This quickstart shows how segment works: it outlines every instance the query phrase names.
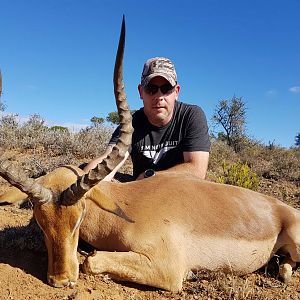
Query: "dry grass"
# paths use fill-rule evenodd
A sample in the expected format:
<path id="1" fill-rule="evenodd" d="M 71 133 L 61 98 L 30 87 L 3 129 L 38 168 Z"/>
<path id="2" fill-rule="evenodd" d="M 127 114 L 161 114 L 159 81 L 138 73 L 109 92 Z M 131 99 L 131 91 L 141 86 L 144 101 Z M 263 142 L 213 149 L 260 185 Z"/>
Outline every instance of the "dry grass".
<path id="1" fill-rule="evenodd" d="M 19 124 L 16 116 L 7 116 L 0 119 L 0 138 L 1 152 L 9 159 L 15 160 L 15 155 L 21 165 L 29 174 L 29 176 L 38 177 L 52 170 L 60 165 L 67 164 L 79 164 L 84 160 L 89 160 L 100 155 L 104 151 L 114 128 L 107 126 L 88 128 L 77 133 L 71 133 L 67 131 L 51 130 L 43 125 L 43 121 L 36 117 L 24 124 Z M 19 158 L 19 153 L 26 153 L 26 161 Z"/>
<path id="2" fill-rule="evenodd" d="M 225 161 L 230 164 L 240 161 L 247 164 L 257 175 L 263 178 L 278 180 L 282 179 L 298 183 L 300 183 L 300 148 L 294 148 L 288 149 L 275 146 L 271 148 L 256 142 L 250 143 L 240 152 L 236 154 L 224 141 L 215 140 L 212 144 L 210 161 L 209 170 L 217 174 L 222 172 L 222 163 Z"/>
<path id="3" fill-rule="evenodd" d="M 224 175 L 222 165 L 223 167 L 224 162 L 230 166 L 239 161 L 247 165 L 251 168 L 251 171 L 256 173 L 258 177 L 259 183 L 258 191 L 274 196 L 284 201 L 288 201 L 292 205 L 299 207 L 300 203 L 300 148 L 295 148 L 287 149 L 275 146 L 271 147 L 263 145 L 254 141 L 243 148 L 242 152 L 236 153 L 227 145 L 223 141 L 215 140 L 212 144 L 208 175 L 208 180 L 216 181 L 220 176 Z"/>

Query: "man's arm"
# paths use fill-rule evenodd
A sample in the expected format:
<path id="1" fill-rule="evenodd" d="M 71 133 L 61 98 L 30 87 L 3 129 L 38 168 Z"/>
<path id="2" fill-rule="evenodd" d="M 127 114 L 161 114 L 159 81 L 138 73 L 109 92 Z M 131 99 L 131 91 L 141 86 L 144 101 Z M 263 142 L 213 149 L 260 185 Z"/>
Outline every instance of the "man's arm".
<path id="1" fill-rule="evenodd" d="M 170 171 L 186 172 L 194 175 L 200 178 L 201 179 L 205 179 L 206 174 L 208 166 L 209 158 L 209 152 L 199 151 L 195 151 L 193 152 L 185 152 L 183 153 L 184 157 L 184 163 L 176 165 L 175 166 L 168 169 Z"/>
<path id="2" fill-rule="evenodd" d="M 194 106 L 189 106 L 189 108 L 187 116 L 186 121 L 182 123 L 185 128 L 185 135 L 182 141 L 183 155 L 184 159 L 184 163 L 176 165 L 167 170 L 182 172 L 187 172 L 196 176 L 202 179 L 205 179 L 206 174 L 208 166 L 209 156 L 210 143 L 209 139 L 207 122 L 206 117 L 203 111 L 200 107 L 193 105 Z"/>
<path id="3" fill-rule="evenodd" d="M 208 166 L 209 158 L 209 152 L 201 151 L 196 151 L 192 152 L 185 152 L 183 153 L 184 157 L 184 162 L 180 164 L 174 166 L 164 171 L 174 171 L 180 173 L 182 172 L 191 174 L 200 178 L 201 179 L 205 179 L 206 174 Z M 137 177 L 137 180 L 142 179 L 144 179 L 144 172 Z"/>
<path id="4" fill-rule="evenodd" d="M 183 153 L 184 157 L 184 163 L 176 165 L 168 169 L 168 171 L 186 172 L 194 175 L 200 178 L 201 179 L 205 179 L 206 174 L 208 166 L 209 158 L 209 152 L 199 151 L 196 151 L 192 152 L 185 152 Z"/>

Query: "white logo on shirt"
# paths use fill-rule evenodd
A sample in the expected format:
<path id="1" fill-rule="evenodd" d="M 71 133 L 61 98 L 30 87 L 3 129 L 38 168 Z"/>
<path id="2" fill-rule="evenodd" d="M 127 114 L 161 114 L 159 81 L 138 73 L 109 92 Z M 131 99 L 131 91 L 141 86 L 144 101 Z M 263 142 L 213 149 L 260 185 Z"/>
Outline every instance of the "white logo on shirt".
<path id="1" fill-rule="evenodd" d="M 177 144 L 178 146 L 178 141 L 173 141 L 175 142 L 168 142 L 164 143 L 169 145 L 168 146 L 158 145 L 154 145 L 142 147 L 142 152 L 144 156 L 153 160 L 153 164 L 157 164 L 159 161 L 164 155 L 164 154 L 172 149 L 176 148 Z M 169 144 L 173 144 L 172 146 Z"/>

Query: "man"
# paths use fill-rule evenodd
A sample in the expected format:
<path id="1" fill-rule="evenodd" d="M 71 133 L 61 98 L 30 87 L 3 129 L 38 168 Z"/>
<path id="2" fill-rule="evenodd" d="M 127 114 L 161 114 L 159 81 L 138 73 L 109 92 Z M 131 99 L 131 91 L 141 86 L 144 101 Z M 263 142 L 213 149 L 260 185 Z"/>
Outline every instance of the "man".
<path id="1" fill-rule="evenodd" d="M 188 172 L 204 179 L 206 174 L 208 164 L 210 144 L 209 140 L 207 122 L 204 112 L 198 106 L 185 104 L 177 101 L 180 90 L 180 86 L 177 82 L 177 77 L 174 65 L 169 59 L 161 57 L 157 57 L 147 60 L 144 66 L 141 78 L 141 82 L 138 87 L 140 97 L 143 101 L 144 107 L 137 111 L 133 115 L 133 123 L 134 131 L 132 139 L 131 155 L 133 166 L 133 179 L 141 179 L 155 175 L 155 171 L 165 170 L 169 170 L 181 172 Z M 90 162 L 84 169 L 86 171 L 92 169 L 105 157 L 111 152 L 112 148 L 118 139 L 119 132 L 118 127 L 112 137 L 106 150 L 102 156 Z M 129 154 L 128 152 L 125 158 L 105 180 L 111 180 L 116 172 L 123 164 Z"/>

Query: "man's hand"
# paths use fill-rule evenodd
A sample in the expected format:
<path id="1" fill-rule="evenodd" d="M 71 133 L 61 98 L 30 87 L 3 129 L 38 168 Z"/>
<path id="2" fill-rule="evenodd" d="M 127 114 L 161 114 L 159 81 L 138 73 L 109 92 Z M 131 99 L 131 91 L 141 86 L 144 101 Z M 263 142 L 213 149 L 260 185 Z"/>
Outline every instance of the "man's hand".
<path id="1" fill-rule="evenodd" d="M 140 174 L 136 179 L 136 180 L 140 180 L 145 179 L 144 174 L 144 172 Z"/>

